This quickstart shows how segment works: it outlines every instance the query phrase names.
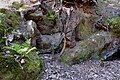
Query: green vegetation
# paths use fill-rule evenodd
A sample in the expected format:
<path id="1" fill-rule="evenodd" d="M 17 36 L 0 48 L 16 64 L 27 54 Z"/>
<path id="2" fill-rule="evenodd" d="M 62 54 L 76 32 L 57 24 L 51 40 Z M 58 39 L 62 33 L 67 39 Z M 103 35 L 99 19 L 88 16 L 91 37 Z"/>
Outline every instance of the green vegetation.
<path id="1" fill-rule="evenodd" d="M 5 16 L 5 14 L 1 13 L 0 14 L 0 36 L 4 36 L 4 33 L 7 31 L 5 31 L 3 23 L 2 23 Z"/>
<path id="2" fill-rule="evenodd" d="M 71 55 L 69 56 L 65 54 L 65 55 L 58 59 L 60 60 L 60 61 L 65 63 L 69 65 L 70 65 L 74 64 L 70 61 L 72 61 L 72 56 Z"/>
<path id="3" fill-rule="evenodd" d="M 11 8 L 18 10 L 22 7 L 25 5 L 22 3 L 17 2 L 13 2 Z"/>
<path id="4" fill-rule="evenodd" d="M 105 3 L 106 0 L 97 0 L 100 1 L 98 2 Z"/>
<path id="5" fill-rule="evenodd" d="M 21 55 L 27 57 L 28 57 L 29 53 L 30 53 L 34 50 L 36 50 L 36 47 L 31 48 L 30 45 L 30 41 L 29 40 L 27 41 L 23 44 L 21 45 L 17 43 L 14 43 L 9 46 L 10 47 L 6 46 L 3 48 L 8 49 L 9 49 L 15 52 L 17 53 L 15 54 Z"/>
<path id="6" fill-rule="evenodd" d="M 19 27 L 20 29 L 20 19 L 19 12 L 5 9 L 0 9 L 0 46 L 3 46 L 1 47 L 0 48 L 0 70 L 1 68 L 0 73 L 0 80 L 36 80 L 37 77 L 41 77 L 40 76 L 43 70 L 43 63 L 39 56 L 36 53 L 36 49 L 35 47 L 31 47 L 30 45 L 30 41 L 25 39 L 25 40 L 23 39 L 24 37 L 15 33 L 11 32 L 14 31 L 16 31 Z M 9 43 L 9 41 L 7 45 L 6 44 L 7 39 L 8 41 L 8 36 L 12 34 L 14 35 L 13 37 L 13 41 Z M 19 41 L 20 39 L 22 42 L 22 43 Z M 20 37 L 15 37 L 18 36 Z"/>
<path id="7" fill-rule="evenodd" d="M 117 37 L 120 37 L 120 17 L 114 17 L 116 18 L 108 19 L 110 25 L 111 31 L 113 34 L 114 35 Z"/>
<path id="8" fill-rule="evenodd" d="M 37 48 L 33 47 L 34 48 L 30 47 L 30 43 L 31 42 L 27 41 L 21 45 L 16 43 L 14 43 L 8 46 L 3 47 L 1 52 L 0 53 L 0 59 L 1 57 L 0 64 L 1 68 L 0 75 L 0 79 L 5 79 L 14 80 L 12 79 L 18 80 L 22 79 L 23 80 L 36 80 L 36 78 L 40 76 L 42 72 L 43 68 L 43 63 L 42 61 L 36 53 L 36 49 Z M 7 53 L 8 52 L 10 53 Z"/>
<path id="9" fill-rule="evenodd" d="M 4 9 L 0 9 L 0 43 L 5 43 L 7 35 L 8 35 L 14 30 L 18 29 L 20 26 L 20 17 L 17 12 Z"/>
<path id="10" fill-rule="evenodd" d="M 86 26 L 84 22 L 80 22 L 80 23 L 77 29 L 79 33 L 82 40 L 87 39 L 91 34 L 92 36 L 92 31 L 90 27 Z"/>
<path id="11" fill-rule="evenodd" d="M 51 10 L 48 10 L 48 15 L 47 19 L 51 21 L 56 22 L 56 19 L 58 19 L 58 16 L 56 12 Z"/>

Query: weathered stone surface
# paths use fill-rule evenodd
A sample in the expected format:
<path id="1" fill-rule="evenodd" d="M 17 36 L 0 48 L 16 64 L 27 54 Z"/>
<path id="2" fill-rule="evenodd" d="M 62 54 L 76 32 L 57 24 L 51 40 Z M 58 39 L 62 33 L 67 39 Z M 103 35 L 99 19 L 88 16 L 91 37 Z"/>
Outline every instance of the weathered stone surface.
<path id="1" fill-rule="evenodd" d="M 76 34 L 76 39 L 80 40 L 84 40 L 88 38 L 96 32 L 98 31 L 95 31 L 94 25 L 97 18 L 97 16 L 89 16 L 89 17 L 84 14 L 83 15 L 84 17 L 80 22 L 78 26 L 76 26 L 76 32 L 75 30 Z"/>
<path id="2" fill-rule="evenodd" d="M 40 49 L 42 53 L 51 52 L 49 53 L 54 52 L 54 49 L 58 48 L 61 42 L 60 41 L 61 36 L 60 33 L 55 33 L 57 34 L 49 35 L 41 35 L 41 38 L 39 39 L 37 39 L 37 45 L 36 45 L 38 49 Z"/>
<path id="3" fill-rule="evenodd" d="M 67 63 L 68 64 L 72 64 L 78 61 L 82 61 L 86 59 L 88 59 L 92 57 L 96 57 L 100 55 L 101 51 L 104 50 L 104 49 L 112 40 L 111 34 L 108 32 L 101 32 L 97 33 L 93 35 L 86 40 L 84 40 L 78 43 L 77 44 L 74 48 L 70 49 L 69 48 L 64 51 L 66 52 L 64 52 L 62 57 L 60 59 L 61 61 Z"/>

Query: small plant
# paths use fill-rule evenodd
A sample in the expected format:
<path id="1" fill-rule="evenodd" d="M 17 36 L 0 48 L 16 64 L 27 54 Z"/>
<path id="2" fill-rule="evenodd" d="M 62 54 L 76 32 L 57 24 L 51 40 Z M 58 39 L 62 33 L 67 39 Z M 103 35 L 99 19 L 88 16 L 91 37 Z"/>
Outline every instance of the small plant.
<path id="1" fill-rule="evenodd" d="M 86 60 L 88 58 L 84 55 L 81 55 L 79 59 L 79 62 Z"/>
<path id="2" fill-rule="evenodd" d="M 13 2 L 11 6 L 10 7 L 17 10 L 21 8 L 21 6 L 22 8 L 24 4 L 23 3 Z"/>
<path id="3" fill-rule="evenodd" d="M 5 51 L 0 52 L 0 64 L 1 72 L 0 72 L 2 76 L 0 76 L 1 79 L 6 80 L 22 80 L 20 79 L 25 80 L 36 80 L 36 79 L 39 75 L 40 77 L 43 70 L 43 63 L 39 56 L 35 53 L 36 48 L 35 47 L 31 48 L 33 47 L 30 47 L 30 41 L 24 41 L 26 42 L 21 45 L 16 43 L 14 43 L 8 46 L 3 47 L 3 48 L 1 49 Z"/>
<path id="4" fill-rule="evenodd" d="M 48 10 L 48 15 L 47 19 L 51 21 L 56 21 L 56 20 L 58 17 L 57 13 L 54 11 Z"/>
<path id="5" fill-rule="evenodd" d="M 6 40 L 6 37 L 1 37 L 0 40 L 0 44 L 5 44 Z"/>
<path id="6" fill-rule="evenodd" d="M 108 19 L 109 23 L 113 26 L 120 26 L 120 17 L 116 17 L 114 18 Z"/>
<path id="7" fill-rule="evenodd" d="M 6 49 L 9 49 L 16 52 L 16 54 L 21 55 L 27 57 L 28 57 L 28 54 L 34 50 L 36 50 L 36 47 L 32 47 L 31 49 L 30 45 L 30 41 L 29 40 L 27 41 L 23 44 L 22 45 L 15 43 L 11 44 L 8 48 L 8 46 L 3 47 Z"/>
<path id="8" fill-rule="evenodd" d="M 120 37 L 120 17 L 114 17 L 116 18 L 108 19 L 110 25 L 111 31 L 115 36 Z"/>

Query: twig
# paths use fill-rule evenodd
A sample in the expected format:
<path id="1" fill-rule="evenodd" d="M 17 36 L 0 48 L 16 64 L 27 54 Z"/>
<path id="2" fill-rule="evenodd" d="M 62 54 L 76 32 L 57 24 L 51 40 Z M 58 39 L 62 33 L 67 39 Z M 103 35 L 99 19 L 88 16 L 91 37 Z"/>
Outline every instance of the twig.
<path id="1" fill-rule="evenodd" d="M 65 33 L 63 33 L 64 38 L 64 42 L 63 47 L 60 53 L 59 57 L 61 57 L 66 47 L 66 42 L 67 44 L 66 37 Z"/>
<path id="2" fill-rule="evenodd" d="M 71 9 L 67 14 L 68 14 L 68 18 L 66 20 L 66 24 L 64 25 L 63 23 L 64 27 L 64 30 L 63 35 L 64 39 L 63 43 L 64 41 L 63 47 L 60 53 L 59 57 L 61 57 L 63 54 L 65 50 L 67 42 L 66 37 L 67 39 L 66 33 L 67 35 L 68 26 L 71 14 L 71 10 L 72 11 Z M 68 31 L 68 33 L 69 33 L 69 32 Z"/>

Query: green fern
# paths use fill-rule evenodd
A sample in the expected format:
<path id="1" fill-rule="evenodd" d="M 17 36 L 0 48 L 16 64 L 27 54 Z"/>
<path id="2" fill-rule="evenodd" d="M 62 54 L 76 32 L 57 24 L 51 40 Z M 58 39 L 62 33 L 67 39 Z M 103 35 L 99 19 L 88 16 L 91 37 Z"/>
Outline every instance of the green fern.
<path id="1" fill-rule="evenodd" d="M 28 54 L 33 51 L 36 50 L 36 47 L 32 47 L 31 49 L 30 45 L 30 41 L 29 40 L 24 43 L 25 44 L 19 45 L 21 44 L 14 43 L 9 46 L 5 46 L 4 49 L 9 49 L 16 52 L 17 54 L 22 55 L 26 57 L 28 57 Z"/>

